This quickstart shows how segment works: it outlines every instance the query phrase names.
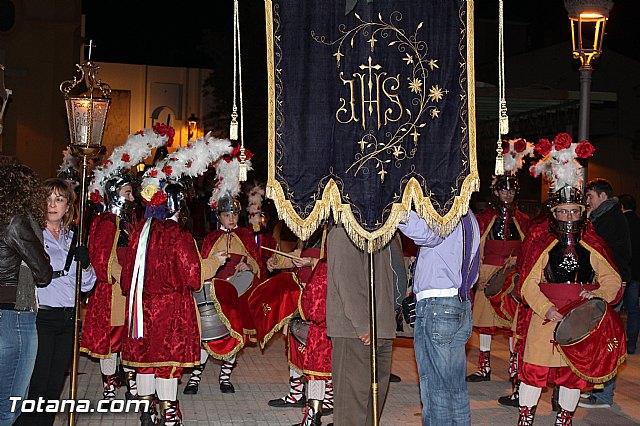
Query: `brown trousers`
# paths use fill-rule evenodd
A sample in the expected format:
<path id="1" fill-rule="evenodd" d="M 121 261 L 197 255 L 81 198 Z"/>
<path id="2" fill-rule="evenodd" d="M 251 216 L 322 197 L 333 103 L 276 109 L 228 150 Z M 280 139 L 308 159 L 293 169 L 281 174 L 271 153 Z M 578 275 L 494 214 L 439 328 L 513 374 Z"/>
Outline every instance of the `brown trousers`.
<path id="1" fill-rule="evenodd" d="M 371 403 L 371 382 L 370 347 L 365 345 L 357 338 L 341 338 L 333 337 L 332 342 L 332 368 L 334 392 L 334 404 L 333 419 L 335 426 L 367 426 L 373 424 Z M 387 393 L 391 368 L 392 351 L 393 339 L 378 339 L 377 351 L 378 385 L 378 414 L 380 418 Z"/>

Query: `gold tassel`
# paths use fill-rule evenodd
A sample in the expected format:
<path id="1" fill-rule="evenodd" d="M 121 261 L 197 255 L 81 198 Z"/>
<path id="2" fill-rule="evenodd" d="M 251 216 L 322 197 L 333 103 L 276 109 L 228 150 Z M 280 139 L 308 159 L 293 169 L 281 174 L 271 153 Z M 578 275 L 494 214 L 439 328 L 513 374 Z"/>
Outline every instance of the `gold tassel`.
<path id="1" fill-rule="evenodd" d="M 237 120 L 238 114 L 234 111 L 231 115 L 230 131 L 230 135 L 229 138 L 234 141 L 238 140 L 238 124 Z"/>
<path id="2" fill-rule="evenodd" d="M 247 176 L 248 172 L 247 168 L 246 159 L 245 149 L 243 145 L 240 149 L 240 153 L 239 157 L 240 161 L 239 168 L 239 182 L 243 182 L 247 181 Z"/>

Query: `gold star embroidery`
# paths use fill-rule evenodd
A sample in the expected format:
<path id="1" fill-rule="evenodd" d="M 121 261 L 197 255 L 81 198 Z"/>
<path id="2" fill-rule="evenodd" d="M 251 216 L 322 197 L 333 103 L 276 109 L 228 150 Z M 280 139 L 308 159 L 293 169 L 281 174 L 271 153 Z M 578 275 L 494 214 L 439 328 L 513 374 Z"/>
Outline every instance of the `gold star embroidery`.
<path id="1" fill-rule="evenodd" d="M 407 53 L 406 52 L 406 57 L 401 59 L 407 63 L 407 65 L 408 65 L 413 63 L 413 59 L 412 56 Z"/>
<path id="2" fill-rule="evenodd" d="M 434 108 L 430 110 L 431 119 L 432 118 L 439 118 L 439 115 L 440 111 L 436 108 Z"/>
<path id="3" fill-rule="evenodd" d="M 397 145 L 393 147 L 393 155 L 397 158 L 401 155 L 402 151 L 400 146 Z"/>
<path id="4" fill-rule="evenodd" d="M 439 68 L 439 66 L 437 64 L 438 60 L 436 59 L 431 59 L 428 61 L 428 65 L 432 71 L 435 68 Z"/>
<path id="5" fill-rule="evenodd" d="M 417 78 L 412 79 L 414 80 L 408 79 L 410 80 L 409 85 L 410 90 L 411 88 L 411 92 L 413 92 L 417 94 L 421 92 L 422 90 L 422 81 Z"/>
<path id="6" fill-rule="evenodd" d="M 429 89 L 429 93 L 428 100 L 437 102 L 443 99 L 444 94 L 448 93 L 448 91 L 442 89 L 437 85 L 434 86 L 433 86 Z"/>

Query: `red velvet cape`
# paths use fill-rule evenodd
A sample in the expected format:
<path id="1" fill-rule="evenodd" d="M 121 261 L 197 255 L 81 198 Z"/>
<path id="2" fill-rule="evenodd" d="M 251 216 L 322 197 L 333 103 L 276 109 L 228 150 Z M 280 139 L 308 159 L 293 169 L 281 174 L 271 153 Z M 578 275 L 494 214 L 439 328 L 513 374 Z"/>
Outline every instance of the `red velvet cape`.
<path id="1" fill-rule="evenodd" d="M 115 251 L 119 232 L 117 222 L 117 216 L 112 213 L 105 213 L 96 217 L 92 223 L 90 228 L 88 249 L 89 249 L 90 260 L 96 274 L 96 282 L 93 294 L 89 299 L 85 318 L 83 322 L 82 338 L 80 346 L 81 350 L 96 358 L 109 358 L 112 352 L 111 341 L 111 321 L 112 285 L 109 281 L 114 282 L 113 278 L 108 277 L 108 269 L 111 256 L 115 256 Z"/>
<path id="2" fill-rule="evenodd" d="M 517 268 L 519 277 L 516 289 L 516 296 L 519 300 L 523 300 L 521 292 L 523 284 L 541 255 L 552 244 L 558 239 L 549 231 L 549 220 L 545 219 L 532 223 L 519 255 Z M 597 235 L 592 224 L 587 221 L 582 234 L 581 240 L 603 256 L 612 268 L 617 271 L 611 251 L 603 239 Z M 526 340 L 526 335 L 533 312 L 531 308 L 525 303 L 520 304 L 522 312 L 518 314 L 516 329 L 516 343 L 515 350 L 518 354 L 519 358 L 523 359 Z M 617 296 L 610 304 L 614 305 L 618 302 L 622 294 L 622 287 Z"/>
<path id="3" fill-rule="evenodd" d="M 125 329 L 122 354 L 123 363 L 136 367 L 151 367 L 170 366 L 185 367 L 199 364 L 200 356 L 200 334 L 196 304 L 191 292 L 200 290 L 202 284 L 200 257 L 195 242 L 187 229 L 173 220 L 152 221 L 147 249 L 144 287 L 142 300 L 144 336 L 140 339 L 133 339 L 129 328 Z M 143 220 L 135 228 L 130 238 L 129 249 L 123 269 L 121 286 L 127 297 L 131 287 L 136 253 L 139 241 L 140 233 L 145 223 Z M 127 325 L 129 320 L 127 311 Z"/>

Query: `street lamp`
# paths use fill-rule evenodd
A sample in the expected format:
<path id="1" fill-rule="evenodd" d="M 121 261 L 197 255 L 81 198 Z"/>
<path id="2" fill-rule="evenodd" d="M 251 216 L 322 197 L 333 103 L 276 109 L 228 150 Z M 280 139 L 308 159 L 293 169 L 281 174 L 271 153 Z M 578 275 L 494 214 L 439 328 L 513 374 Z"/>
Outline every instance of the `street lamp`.
<path id="1" fill-rule="evenodd" d="M 197 138 L 198 123 L 198 119 L 193 112 L 188 118 L 187 120 L 188 126 L 188 141 L 190 141 L 194 138 Z"/>
<path id="2" fill-rule="evenodd" d="M 85 238 L 84 231 L 85 226 L 84 222 L 87 196 L 87 174 L 89 166 L 89 159 L 97 156 L 102 148 L 102 139 L 109 107 L 111 102 L 109 85 L 101 82 L 96 76 L 99 67 L 91 61 L 91 50 L 93 46 L 90 40 L 88 60 L 81 64 L 75 64 L 80 76 L 60 83 L 60 91 L 64 94 L 71 142 L 71 147 L 73 154 L 81 158 L 82 163 L 80 198 L 80 209 L 77 233 L 79 245 L 84 245 Z M 76 270 L 74 346 L 70 390 L 70 400 L 76 400 L 79 353 L 79 332 L 82 268 L 77 261 Z M 72 409 L 69 414 L 69 425 L 75 425 L 75 414 Z"/>
<path id="3" fill-rule="evenodd" d="M 589 127 L 592 65 L 592 61 L 600 56 L 602 52 L 602 45 L 609 13 L 613 5 L 613 0 L 565 0 L 564 2 L 570 22 L 572 34 L 572 51 L 574 59 L 579 59 L 581 63 L 580 70 L 580 103 L 578 137 L 578 141 L 589 140 Z M 587 178 L 587 169 L 582 167 L 583 183 Z"/>

